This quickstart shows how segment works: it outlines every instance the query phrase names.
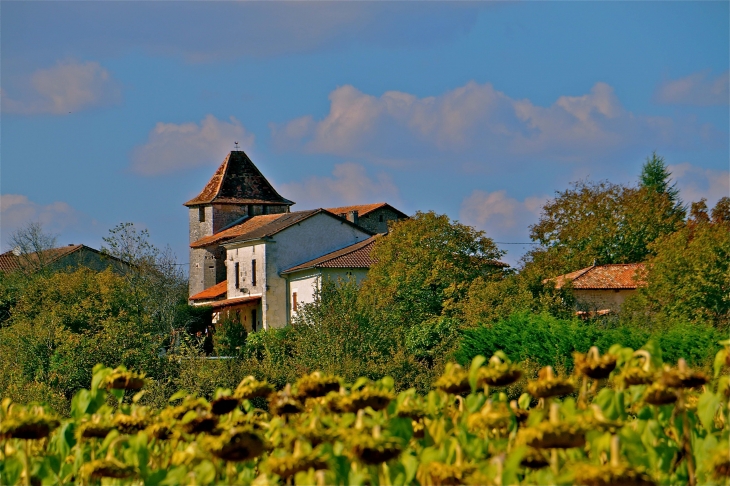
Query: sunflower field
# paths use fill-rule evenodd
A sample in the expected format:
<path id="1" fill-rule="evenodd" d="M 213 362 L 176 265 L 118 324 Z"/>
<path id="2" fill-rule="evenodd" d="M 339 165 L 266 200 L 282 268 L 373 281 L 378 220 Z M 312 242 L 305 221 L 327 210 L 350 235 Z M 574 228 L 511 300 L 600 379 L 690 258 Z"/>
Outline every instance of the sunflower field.
<path id="1" fill-rule="evenodd" d="M 351 383 L 315 371 L 278 390 L 266 382 L 247 376 L 235 390 L 218 389 L 212 401 L 180 392 L 170 397 L 168 407 L 156 411 L 140 404 L 147 378 L 124 368 L 95 367 L 91 387 L 74 395 L 70 418 L 56 417 L 41 405 L 20 405 L 4 399 L 0 408 L 0 484 L 175 484 L 440 485 L 582 484 L 587 485 L 632 484 L 727 484 L 730 480 L 730 418 L 729 397 L 730 340 L 715 358 L 714 377 L 688 367 L 684 360 L 665 364 L 648 349 L 635 350 L 615 345 L 603 356 L 593 347 L 586 355 L 576 354 L 573 376 L 557 376 L 551 367 L 542 368 L 536 380 L 528 381 L 520 400 L 509 401 L 503 389 L 521 378 L 524 370 L 500 351 L 489 359 L 477 355 L 466 368 L 450 363 L 425 397 L 412 389 L 396 394 L 390 377 L 375 381 L 363 378 Z"/>

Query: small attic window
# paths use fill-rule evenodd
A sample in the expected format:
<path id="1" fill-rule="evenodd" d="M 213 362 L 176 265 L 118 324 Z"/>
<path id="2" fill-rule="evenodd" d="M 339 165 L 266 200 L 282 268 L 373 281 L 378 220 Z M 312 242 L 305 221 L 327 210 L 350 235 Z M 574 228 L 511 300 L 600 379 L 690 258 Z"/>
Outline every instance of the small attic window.
<path id="1" fill-rule="evenodd" d="M 198 208 L 198 212 L 199 222 L 205 222 L 205 208 L 201 206 L 201 207 Z"/>
<path id="2" fill-rule="evenodd" d="M 383 214 L 379 215 L 379 222 L 383 222 L 384 218 L 383 220 L 383 215 L 381 215 Z"/>

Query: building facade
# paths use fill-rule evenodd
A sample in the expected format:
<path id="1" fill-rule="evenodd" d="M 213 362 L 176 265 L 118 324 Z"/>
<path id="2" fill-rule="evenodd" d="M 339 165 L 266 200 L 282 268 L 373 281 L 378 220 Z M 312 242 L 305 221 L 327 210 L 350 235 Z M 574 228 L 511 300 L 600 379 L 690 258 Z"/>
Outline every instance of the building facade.
<path id="1" fill-rule="evenodd" d="M 226 318 L 239 322 L 249 331 L 286 326 L 301 304 L 311 302 L 322 278 L 345 278 L 354 275 L 360 282 L 368 269 L 357 265 L 351 268 L 341 266 L 344 259 L 334 259 L 338 251 L 344 254 L 363 252 L 362 243 L 371 240 L 374 234 L 387 232 L 389 222 L 407 218 L 405 214 L 386 203 L 381 203 L 293 212 L 289 209 L 294 203 L 280 196 L 263 176 L 244 152 L 234 151 L 229 154 L 200 194 L 185 204 L 189 210 L 190 244 L 189 300 L 192 305 L 212 305 L 215 319 Z M 322 262 L 317 263 L 324 256 L 326 261 L 340 261 L 340 266 L 321 267 Z M 309 271 L 309 278 L 301 277 Z M 368 253 L 372 245 L 366 245 Z"/>

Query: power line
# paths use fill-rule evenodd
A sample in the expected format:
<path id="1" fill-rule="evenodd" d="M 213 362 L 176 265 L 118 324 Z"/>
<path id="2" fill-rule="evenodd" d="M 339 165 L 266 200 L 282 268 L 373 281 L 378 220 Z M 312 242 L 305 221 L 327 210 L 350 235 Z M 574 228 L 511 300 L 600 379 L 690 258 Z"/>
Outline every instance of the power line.
<path id="1" fill-rule="evenodd" d="M 523 242 L 525 243 L 517 242 L 494 242 L 495 244 L 514 245 L 538 245 L 541 243 L 531 242 Z"/>

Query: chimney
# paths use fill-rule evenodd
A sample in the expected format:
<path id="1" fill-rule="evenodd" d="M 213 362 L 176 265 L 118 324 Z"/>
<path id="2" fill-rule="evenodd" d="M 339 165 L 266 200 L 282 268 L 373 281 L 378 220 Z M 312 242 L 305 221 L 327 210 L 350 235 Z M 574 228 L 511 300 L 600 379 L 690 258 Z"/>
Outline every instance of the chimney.
<path id="1" fill-rule="evenodd" d="M 355 224 L 359 224 L 358 210 L 351 210 L 353 211 L 348 211 L 346 218 L 349 221 Z"/>

